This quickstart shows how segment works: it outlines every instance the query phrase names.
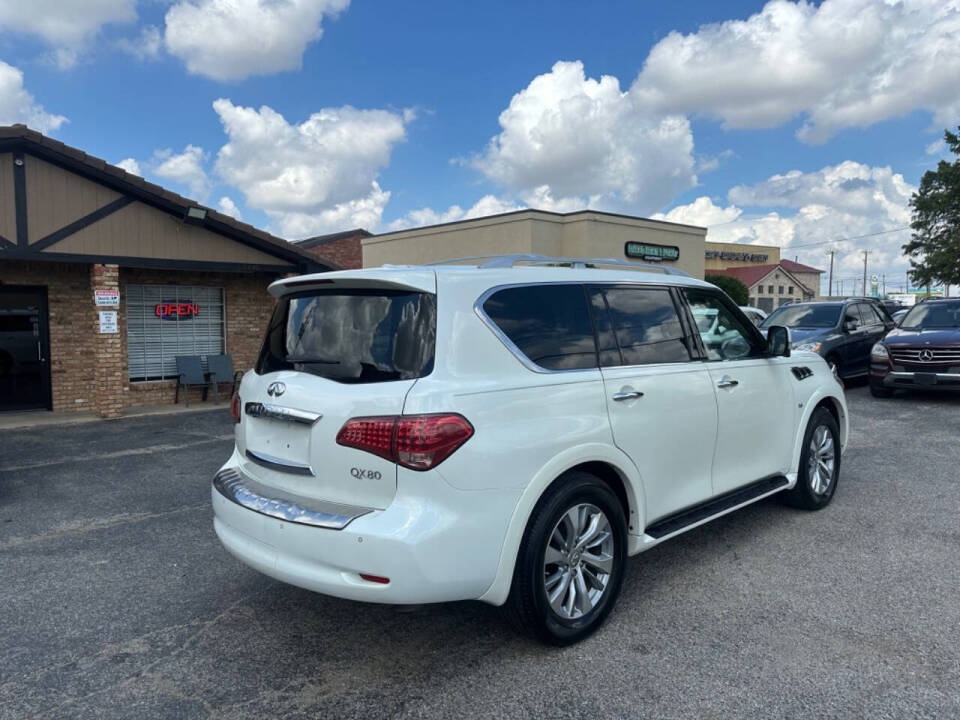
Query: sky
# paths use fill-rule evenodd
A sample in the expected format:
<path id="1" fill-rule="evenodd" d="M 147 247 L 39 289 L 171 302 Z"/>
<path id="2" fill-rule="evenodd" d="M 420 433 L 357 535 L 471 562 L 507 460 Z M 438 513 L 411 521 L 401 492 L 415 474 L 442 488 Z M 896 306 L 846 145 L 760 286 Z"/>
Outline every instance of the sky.
<path id="1" fill-rule="evenodd" d="M 908 264 L 899 247 L 909 239 L 910 199 L 923 173 L 948 156 L 942 132 L 960 125 L 960 0 L 827 0 L 823 2 L 654 2 L 311 0 L 0 0 L 0 124 L 19 122 L 289 240 L 358 227 L 380 232 L 530 207 L 563 212 L 588 208 L 707 226 L 709 240 L 780 246 L 782 256 L 825 269 L 834 251 L 834 276 L 848 294 L 863 274 L 863 251 L 868 249 L 868 273 L 886 277 L 888 291 L 905 285 Z"/>

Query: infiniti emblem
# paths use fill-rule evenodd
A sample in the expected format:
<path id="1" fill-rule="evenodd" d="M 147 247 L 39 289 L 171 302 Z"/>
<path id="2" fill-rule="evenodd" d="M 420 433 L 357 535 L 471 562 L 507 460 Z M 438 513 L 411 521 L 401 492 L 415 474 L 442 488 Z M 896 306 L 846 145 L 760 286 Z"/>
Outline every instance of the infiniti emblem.
<path id="1" fill-rule="evenodd" d="M 267 390 L 267 394 L 272 397 L 278 397 L 284 394 L 286 387 L 283 382 L 273 382 L 268 386 Z"/>
<path id="2" fill-rule="evenodd" d="M 922 349 L 919 354 L 919 359 L 922 361 L 929 361 L 933 360 L 934 355 L 932 350 L 928 349 Z"/>

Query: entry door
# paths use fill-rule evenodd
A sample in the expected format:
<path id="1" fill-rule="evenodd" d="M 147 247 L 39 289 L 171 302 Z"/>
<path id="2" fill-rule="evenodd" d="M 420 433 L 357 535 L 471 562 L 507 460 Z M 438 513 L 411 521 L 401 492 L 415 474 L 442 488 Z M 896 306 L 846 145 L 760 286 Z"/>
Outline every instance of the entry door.
<path id="1" fill-rule="evenodd" d="M 793 447 L 795 415 L 789 360 L 766 357 L 766 344 L 762 337 L 727 298 L 718 291 L 690 287 L 684 291 L 695 319 L 716 311 L 718 319 L 709 326 L 698 323 L 710 379 L 716 393 L 718 427 L 712 477 L 713 493 L 719 496 L 755 481 L 788 471 Z"/>
<path id="2" fill-rule="evenodd" d="M 647 525 L 668 515 L 708 499 L 711 493 L 711 472 L 717 428 L 717 404 L 709 374 L 701 362 L 692 359 L 687 335 L 680 320 L 674 295 L 668 288 L 615 285 L 611 286 L 591 286 L 589 290 L 597 334 L 600 361 L 614 441 L 634 462 L 641 476 L 645 491 L 645 521 Z"/>
<path id="3" fill-rule="evenodd" d="M 50 409 L 50 378 L 48 321 L 46 287 L 0 286 L 0 411 L 35 409 Z"/>

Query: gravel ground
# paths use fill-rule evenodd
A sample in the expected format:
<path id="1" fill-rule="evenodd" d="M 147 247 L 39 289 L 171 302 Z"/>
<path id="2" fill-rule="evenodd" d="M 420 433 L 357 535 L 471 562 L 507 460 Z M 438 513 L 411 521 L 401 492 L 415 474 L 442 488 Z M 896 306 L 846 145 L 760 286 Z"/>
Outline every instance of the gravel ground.
<path id="1" fill-rule="evenodd" d="M 946 718 L 960 715 L 960 396 L 919 395 L 878 402 L 862 386 L 848 390 L 853 430 L 834 503 L 822 513 L 802 513 L 766 500 L 631 559 L 620 603 L 602 630 L 576 647 L 549 649 L 514 635 L 491 606 L 467 602 L 403 609 L 336 600 L 281 584 L 240 565 L 221 548 L 212 530 L 208 480 L 229 452 L 233 427 L 223 411 L 0 433 L 0 718 L 383 717 L 793 717 Z"/>

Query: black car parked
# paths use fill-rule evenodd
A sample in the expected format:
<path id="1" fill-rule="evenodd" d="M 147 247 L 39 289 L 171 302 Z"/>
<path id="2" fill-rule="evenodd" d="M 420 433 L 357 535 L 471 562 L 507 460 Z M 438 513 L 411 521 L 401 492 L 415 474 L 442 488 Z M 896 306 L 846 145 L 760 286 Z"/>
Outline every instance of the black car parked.
<path id="1" fill-rule="evenodd" d="M 894 327 L 894 322 L 885 309 L 877 300 L 869 298 L 851 298 L 844 301 L 795 303 L 781 307 L 766 318 L 760 327 L 765 329 L 776 325 L 790 327 L 792 346 L 795 350 L 816 352 L 826 359 L 838 376 L 845 379 L 865 375 L 870 371 L 870 349 Z"/>
<path id="2" fill-rule="evenodd" d="M 930 299 L 916 305 L 900 321 L 899 326 L 874 347 L 871 354 L 870 375 L 870 388 L 874 397 L 890 397 L 897 388 L 910 389 L 945 389 L 960 390 L 960 299 Z"/>

